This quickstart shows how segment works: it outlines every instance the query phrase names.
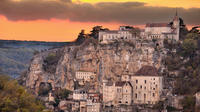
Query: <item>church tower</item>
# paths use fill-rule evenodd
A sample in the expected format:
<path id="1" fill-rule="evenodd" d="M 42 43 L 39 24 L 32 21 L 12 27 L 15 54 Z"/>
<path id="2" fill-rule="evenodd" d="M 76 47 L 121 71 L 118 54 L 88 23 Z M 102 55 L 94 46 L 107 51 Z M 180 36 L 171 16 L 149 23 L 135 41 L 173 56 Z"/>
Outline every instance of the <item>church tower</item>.
<path id="1" fill-rule="evenodd" d="M 173 25 L 175 36 L 174 34 L 174 39 L 177 41 L 179 41 L 180 29 L 180 21 L 178 15 L 177 9 L 176 8 L 176 13 L 174 18 L 173 21 Z"/>

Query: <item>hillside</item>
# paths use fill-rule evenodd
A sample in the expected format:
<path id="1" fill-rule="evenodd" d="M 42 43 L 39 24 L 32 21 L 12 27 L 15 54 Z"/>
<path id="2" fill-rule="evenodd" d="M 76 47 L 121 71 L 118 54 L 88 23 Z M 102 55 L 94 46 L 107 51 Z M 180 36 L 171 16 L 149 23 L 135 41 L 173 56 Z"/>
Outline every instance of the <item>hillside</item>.
<path id="1" fill-rule="evenodd" d="M 7 74 L 15 78 L 19 76 L 22 72 L 27 70 L 29 66 L 31 60 L 35 52 L 36 53 L 45 50 L 52 49 L 50 48 L 60 47 L 65 45 L 68 43 L 50 42 L 41 42 L 27 41 L 23 41 L 5 40 L 0 40 L 0 72 L 4 73 L 2 74 Z"/>
<path id="2" fill-rule="evenodd" d="M 25 77 L 26 86 L 32 89 L 37 92 L 39 87 L 41 83 L 51 83 L 52 88 L 66 88 L 73 91 L 74 85 L 74 79 L 76 71 L 87 71 L 94 72 L 98 74 L 98 84 L 102 84 L 102 80 L 106 79 L 119 80 L 119 77 L 124 74 L 133 74 L 143 66 L 146 65 L 151 65 L 160 68 L 160 63 L 161 59 L 160 54 L 154 50 L 154 45 L 152 44 L 145 46 L 135 47 L 135 45 L 128 42 L 117 42 L 112 44 L 106 45 L 102 45 L 98 44 L 97 40 L 91 38 L 87 40 L 82 44 L 77 46 L 67 46 L 62 48 L 49 50 L 45 52 L 35 55 L 30 66 L 30 72 L 29 70 L 26 79 Z"/>

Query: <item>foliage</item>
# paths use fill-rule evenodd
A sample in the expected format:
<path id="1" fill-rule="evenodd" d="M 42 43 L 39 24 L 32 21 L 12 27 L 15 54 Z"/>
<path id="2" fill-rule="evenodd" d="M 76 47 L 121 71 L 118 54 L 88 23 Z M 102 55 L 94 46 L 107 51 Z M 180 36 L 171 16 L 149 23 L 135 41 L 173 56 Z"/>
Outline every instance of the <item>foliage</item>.
<path id="1" fill-rule="evenodd" d="M 56 98 L 59 99 L 67 99 L 69 95 L 71 92 L 70 90 L 64 89 L 59 89 L 61 90 L 57 90 L 55 93 Z"/>
<path id="2" fill-rule="evenodd" d="M 58 50 L 58 51 L 47 54 L 49 55 L 44 59 L 43 68 L 44 70 L 49 73 L 55 73 L 56 72 L 56 68 L 59 60 L 60 60 L 60 58 L 62 55 L 62 51 Z"/>
<path id="3" fill-rule="evenodd" d="M 200 91 L 200 54 L 198 53 L 200 50 L 198 47 L 198 43 L 197 43 L 200 37 L 200 35 L 197 33 L 192 32 L 187 34 L 185 39 L 182 41 L 184 42 L 171 47 L 172 49 L 176 49 L 177 52 L 172 53 L 170 49 L 168 55 L 165 59 L 165 61 L 164 61 L 169 71 L 173 71 L 175 70 L 179 71 L 179 75 L 178 76 L 175 80 L 176 80 L 175 87 L 173 91 L 174 94 L 183 95 L 192 95 L 199 91 Z"/>
<path id="4" fill-rule="evenodd" d="M 182 56 L 191 56 L 189 57 L 194 56 L 195 52 L 197 49 L 197 41 L 191 38 L 188 38 L 184 40 L 182 46 L 181 46 L 183 50 L 182 54 L 184 55 Z"/>
<path id="5" fill-rule="evenodd" d="M 80 30 L 82 31 L 80 32 L 77 39 L 76 40 L 76 44 L 79 45 L 85 41 L 86 37 L 85 31 L 84 30 Z"/>
<path id="6" fill-rule="evenodd" d="M 181 103 L 183 106 L 184 111 L 189 112 L 194 112 L 195 108 L 195 97 L 193 96 L 185 96 L 185 97 L 181 102 Z"/>
<path id="7" fill-rule="evenodd" d="M 155 109 L 161 110 L 160 111 L 164 109 L 164 103 L 165 102 L 161 101 L 159 102 L 152 107 Z"/>
<path id="8" fill-rule="evenodd" d="M 169 106 L 166 107 L 166 108 L 168 112 L 173 112 L 177 111 L 177 109 L 173 107 Z"/>
<path id="9" fill-rule="evenodd" d="M 51 84 L 47 83 L 41 83 L 39 87 L 39 91 L 38 92 L 39 96 L 44 96 L 48 95 L 48 94 L 52 89 L 52 88 Z"/>
<path id="10" fill-rule="evenodd" d="M 70 90 L 65 89 L 62 89 L 55 91 L 54 95 L 55 93 L 55 103 L 53 104 L 55 108 L 56 107 L 58 106 L 60 101 L 68 98 L 68 97 L 71 92 Z"/>
<path id="11" fill-rule="evenodd" d="M 172 71 L 177 70 L 178 70 L 178 67 L 179 69 L 181 65 L 180 61 L 181 63 L 181 59 L 177 56 L 174 54 L 168 54 L 168 55 L 165 59 L 165 63 L 167 66 L 168 70 Z"/>
<path id="12" fill-rule="evenodd" d="M 98 38 L 99 31 L 108 31 L 109 29 L 108 28 L 104 28 L 101 26 L 96 26 L 92 28 L 91 34 L 89 34 L 90 36 L 96 39 Z"/>
<path id="13" fill-rule="evenodd" d="M 9 77 L 0 75 L 0 112 L 42 112 L 44 109 L 44 107 L 40 101 L 36 100 L 36 98 L 25 90 L 22 86 L 18 85 L 17 81 L 15 80 L 10 79 Z"/>

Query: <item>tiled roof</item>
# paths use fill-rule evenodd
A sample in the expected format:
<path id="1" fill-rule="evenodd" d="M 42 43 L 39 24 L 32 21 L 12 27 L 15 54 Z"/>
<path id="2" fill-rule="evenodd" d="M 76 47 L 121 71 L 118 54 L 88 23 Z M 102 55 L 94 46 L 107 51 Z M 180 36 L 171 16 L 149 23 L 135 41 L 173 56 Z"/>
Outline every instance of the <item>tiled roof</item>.
<path id="1" fill-rule="evenodd" d="M 147 22 L 146 27 L 169 27 L 171 26 L 167 23 L 148 23 Z"/>
<path id="2" fill-rule="evenodd" d="M 144 66 L 139 70 L 137 71 L 135 75 L 142 76 L 158 76 L 158 71 L 155 67 L 149 66 Z"/>
<path id="3" fill-rule="evenodd" d="M 122 86 L 127 82 L 123 81 L 119 81 L 115 83 L 115 86 Z"/>
<path id="4" fill-rule="evenodd" d="M 106 86 L 113 86 L 113 82 L 112 81 L 108 81 L 106 84 Z"/>
<path id="5" fill-rule="evenodd" d="M 124 81 L 119 81 L 115 83 L 115 86 L 121 87 L 125 85 L 126 83 L 130 85 L 132 88 L 132 84 L 130 82 Z"/>

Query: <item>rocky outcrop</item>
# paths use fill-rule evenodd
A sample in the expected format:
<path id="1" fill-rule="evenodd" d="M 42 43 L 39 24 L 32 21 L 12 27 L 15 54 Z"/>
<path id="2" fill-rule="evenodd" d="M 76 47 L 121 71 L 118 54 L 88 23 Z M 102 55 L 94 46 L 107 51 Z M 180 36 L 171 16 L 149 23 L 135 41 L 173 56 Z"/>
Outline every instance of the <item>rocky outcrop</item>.
<path id="1" fill-rule="evenodd" d="M 161 58 L 158 52 L 155 51 L 155 47 L 153 45 L 149 44 L 146 45 L 142 43 L 136 43 L 120 42 L 116 42 L 111 44 L 105 45 L 98 44 L 97 40 L 89 39 L 79 46 L 66 46 L 59 49 L 55 49 L 48 51 L 35 55 L 30 66 L 30 69 L 27 75 L 26 80 L 26 87 L 33 89 L 37 93 L 39 87 L 41 83 L 47 83 L 51 84 L 53 89 L 60 88 L 65 88 L 71 90 L 74 88 L 74 84 L 75 72 L 80 70 L 83 71 L 96 72 L 99 84 L 101 84 L 103 79 L 119 80 L 120 76 L 124 74 L 129 74 L 134 75 L 142 66 L 147 65 L 151 65 L 157 68 L 161 67 L 160 66 L 160 62 Z M 46 72 L 43 68 L 44 60 L 49 54 L 49 53 L 62 52 L 62 56 L 60 57 L 58 62 L 56 66 L 56 73 L 50 73 Z"/>

